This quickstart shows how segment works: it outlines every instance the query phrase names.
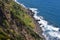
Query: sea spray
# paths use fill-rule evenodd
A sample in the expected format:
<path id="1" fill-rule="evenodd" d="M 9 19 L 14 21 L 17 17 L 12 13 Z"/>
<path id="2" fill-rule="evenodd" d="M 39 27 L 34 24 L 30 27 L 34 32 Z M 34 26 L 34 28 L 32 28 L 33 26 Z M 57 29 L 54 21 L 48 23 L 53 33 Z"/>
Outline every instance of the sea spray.
<path id="1" fill-rule="evenodd" d="M 37 12 L 38 13 L 36 8 L 30 8 L 30 10 L 33 10 L 31 11 L 35 13 L 33 17 L 36 19 L 34 20 L 41 20 L 37 22 L 42 25 L 39 26 L 42 27 L 43 32 L 42 35 L 44 35 L 46 39 L 47 40 L 55 40 L 53 39 L 49 39 L 50 35 L 51 36 L 56 38 L 60 38 L 60 34 L 59 30 L 60 28 L 57 28 L 52 25 L 49 25 L 47 21 L 42 18 L 44 17 L 40 16 L 37 16 Z M 35 10 L 34 11 L 34 9 L 35 9 Z M 57 40 L 58 40 L 59 39 L 57 39 Z"/>
<path id="2" fill-rule="evenodd" d="M 33 8 L 29 8 L 31 10 L 33 10 L 31 11 L 35 13 L 33 17 L 37 20 L 41 20 L 37 22 L 42 25 L 39 26 L 41 27 L 43 31 L 42 35 L 44 35 L 46 39 L 47 40 L 60 40 L 60 31 L 59 33 L 60 28 L 57 28 L 52 25 L 49 25 L 47 21 L 45 20 L 44 19 L 42 16 L 37 16 L 37 12 L 38 14 L 37 10 L 39 9 Z M 16 2 L 25 8 L 28 9 L 28 8 L 27 7 L 22 4 L 18 2 L 17 1 L 17 0 L 14 1 Z"/>

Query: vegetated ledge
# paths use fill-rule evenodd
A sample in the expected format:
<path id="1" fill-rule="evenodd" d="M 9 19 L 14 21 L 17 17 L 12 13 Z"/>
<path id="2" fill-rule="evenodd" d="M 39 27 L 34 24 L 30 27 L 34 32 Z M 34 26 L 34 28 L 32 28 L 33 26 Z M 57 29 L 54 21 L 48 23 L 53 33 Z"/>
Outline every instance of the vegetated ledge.
<path id="1" fill-rule="evenodd" d="M 45 40 L 43 36 L 42 38 L 42 34 L 41 34 L 42 32 L 41 27 L 40 29 L 39 25 L 33 17 L 32 14 L 34 13 L 30 10 L 28 10 L 23 7 L 12 0 L 0 0 L 0 40 Z M 37 28 L 37 29 L 36 30 L 36 28 Z M 40 35 L 40 36 L 39 37 L 39 35 Z"/>

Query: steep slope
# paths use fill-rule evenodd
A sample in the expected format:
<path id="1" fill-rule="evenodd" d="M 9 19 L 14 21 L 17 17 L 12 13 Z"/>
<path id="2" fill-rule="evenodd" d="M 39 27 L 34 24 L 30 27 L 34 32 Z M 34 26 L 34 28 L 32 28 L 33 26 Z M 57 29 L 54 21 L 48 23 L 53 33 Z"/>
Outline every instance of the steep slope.
<path id="1" fill-rule="evenodd" d="M 29 10 L 27 10 L 20 5 L 15 2 L 12 0 L 0 0 L 0 40 L 45 40 L 37 34 L 34 30 L 36 26 L 36 25 L 34 21 L 34 20 L 29 13 L 31 13 L 27 11 Z"/>

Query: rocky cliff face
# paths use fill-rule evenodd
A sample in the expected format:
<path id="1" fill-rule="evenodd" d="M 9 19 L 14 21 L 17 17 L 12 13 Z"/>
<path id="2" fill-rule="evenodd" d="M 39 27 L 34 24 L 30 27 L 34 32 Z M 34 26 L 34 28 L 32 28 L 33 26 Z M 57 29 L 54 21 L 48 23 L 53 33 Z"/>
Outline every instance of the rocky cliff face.
<path id="1" fill-rule="evenodd" d="M 34 21 L 32 17 L 29 15 L 28 16 L 29 11 L 28 13 L 27 10 L 12 0 L 0 0 L 0 40 L 43 40 L 43 38 L 38 35 L 34 30 L 36 26 L 36 24 L 32 21 Z"/>

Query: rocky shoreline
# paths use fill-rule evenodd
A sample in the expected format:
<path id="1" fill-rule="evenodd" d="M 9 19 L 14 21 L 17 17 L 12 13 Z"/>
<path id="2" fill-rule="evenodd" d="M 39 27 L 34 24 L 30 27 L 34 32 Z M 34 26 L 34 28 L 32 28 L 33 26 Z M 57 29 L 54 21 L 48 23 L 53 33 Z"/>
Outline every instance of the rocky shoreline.
<path id="1" fill-rule="evenodd" d="M 32 12 L 32 10 L 28 9 L 28 11 L 31 11 L 27 14 L 30 15 L 32 19 L 33 18 L 34 22 L 36 24 L 36 28 L 34 30 L 41 37 L 45 40 L 46 40 L 45 37 L 42 35 L 43 31 L 42 31 L 42 28 L 40 27 L 40 24 L 37 22 L 41 20 L 37 20 L 33 17 L 35 13 L 34 12 Z M 30 13 L 31 12 L 31 13 Z"/>
<path id="2" fill-rule="evenodd" d="M 35 21 L 33 22 L 37 25 L 36 26 L 34 30 L 37 34 L 45 40 L 46 40 L 44 36 L 41 34 L 43 33 L 42 28 L 41 28 L 39 23 L 37 22 L 41 20 L 37 20 L 33 17 L 35 13 L 33 12 L 31 12 L 33 11 L 28 8 L 25 8 L 25 7 L 22 3 L 22 5 L 18 2 L 16 1 L 18 0 L 13 0 L 27 10 L 24 11 L 29 15 L 30 15 L 30 17 Z"/>

